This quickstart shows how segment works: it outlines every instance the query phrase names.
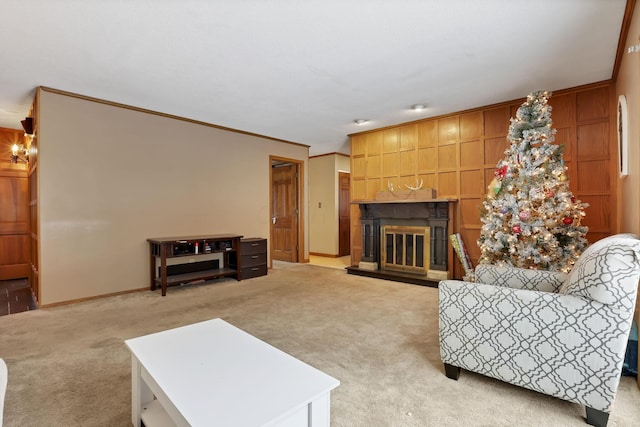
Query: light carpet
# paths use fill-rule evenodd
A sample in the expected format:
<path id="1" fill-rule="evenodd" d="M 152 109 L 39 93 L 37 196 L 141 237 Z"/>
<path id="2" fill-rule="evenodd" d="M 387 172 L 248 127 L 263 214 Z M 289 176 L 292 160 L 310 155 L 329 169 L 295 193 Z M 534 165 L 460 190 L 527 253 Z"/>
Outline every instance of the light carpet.
<path id="1" fill-rule="evenodd" d="M 9 365 L 9 382 L 5 406 L 5 426 L 129 426 L 131 410 L 130 355 L 123 341 L 130 338 L 219 317 L 340 380 L 342 384 L 331 393 L 331 425 L 337 426 L 584 426 L 584 407 L 464 371 L 457 382 L 445 377 L 439 355 L 437 289 L 350 275 L 341 270 L 307 265 L 277 263 L 267 276 L 239 282 L 228 278 L 204 284 L 169 288 L 167 296 L 148 291 L 0 317 L 0 355 Z M 609 424 L 612 427 L 640 425 L 640 393 L 633 378 L 623 376 Z M 211 427 L 216 424 L 212 413 Z"/>

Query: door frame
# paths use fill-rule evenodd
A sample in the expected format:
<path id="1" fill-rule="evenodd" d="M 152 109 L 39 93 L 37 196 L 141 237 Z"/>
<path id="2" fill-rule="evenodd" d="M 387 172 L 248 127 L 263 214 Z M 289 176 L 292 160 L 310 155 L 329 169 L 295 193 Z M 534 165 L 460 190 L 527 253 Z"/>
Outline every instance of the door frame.
<path id="1" fill-rule="evenodd" d="M 296 207 L 298 211 L 297 226 L 297 263 L 308 263 L 308 259 L 305 256 L 304 236 L 305 224 L 304 195 L 304 161 L 298 159 L 294 159 L 271 155 L 269 157 L 269 210 L 268 214 L 269 228 L 269 268 L 273 268 L 273 240 L 271 222 L 271 218 L 273 210 L 273 193 L 272 189 L 273 183 L 272 165 L 275 163 L 292 163 L 297 165 L 298 173 L 296 179 L 297 194 Z"/>

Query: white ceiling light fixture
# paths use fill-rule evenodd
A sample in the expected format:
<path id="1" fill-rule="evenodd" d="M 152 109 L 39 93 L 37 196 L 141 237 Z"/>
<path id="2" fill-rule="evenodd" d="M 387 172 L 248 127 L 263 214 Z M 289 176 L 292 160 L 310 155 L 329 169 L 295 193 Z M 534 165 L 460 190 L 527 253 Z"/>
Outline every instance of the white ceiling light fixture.
<path id="1" fill-rule="evenodd" d="M 415 104 L 411 106 L 412 109 L 416 111 L 421 111 L 427 108 L 425 104 Z"/>
<path id="2" fill-rule="evenodd" d="M 357 119 L 353 121 L 358 125 L 362 125 L 368 122 L 368 120 L 364 119 Z"/>

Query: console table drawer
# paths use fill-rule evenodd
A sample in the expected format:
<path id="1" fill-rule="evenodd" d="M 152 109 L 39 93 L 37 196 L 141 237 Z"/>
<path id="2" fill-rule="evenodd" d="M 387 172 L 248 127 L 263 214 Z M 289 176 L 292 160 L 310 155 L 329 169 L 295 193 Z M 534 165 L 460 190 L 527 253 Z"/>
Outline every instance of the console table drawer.
<path id="1" fill-rule="evenodd" d="M 264 264 L 265 266 L 267 263 L 267 253 L 260 253 L 258 254 L 247 255 L 243 254 L 241 257 L 241 265 L 244 269 L 244 267 L 250 267 Z"/>
<path id="2" fill-rule="evenodd" d="M 241 280 L 243 280 L 261 276 L 267 275 L 267 265 L 265 264 L 249 267 L 242 267 L 240 271 Z"/>
<path id="3" fill-rule="evenodd" d="M 248 238 L 241 240 L 242 250 L 242 255 L 249 255 L 262 253 L 266 254 L 267 250 L 267 240 L 260 238 Z"/>

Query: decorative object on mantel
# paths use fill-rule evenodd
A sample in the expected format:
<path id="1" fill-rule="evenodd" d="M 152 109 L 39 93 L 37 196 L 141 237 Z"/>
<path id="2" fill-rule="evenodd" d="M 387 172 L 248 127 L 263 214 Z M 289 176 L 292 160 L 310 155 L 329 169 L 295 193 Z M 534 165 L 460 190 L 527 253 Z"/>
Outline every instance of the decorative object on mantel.
<path id="1" fill-rule="evenodd" d="M 416 184 L 415 186 L 411 186 L 407 184 L 405 184 L 405 187 L 409 190 L 418 190 L 422 188 L 423 184 L 423 180 L 419 181 L 421 182 L 419 184 L 416 177 Z"/>
<path id="2" fill-rule="evenodd" d="M 378 191 L 375 195 L 375 201 L 388 201 L 411 200 L 431 200 L 436 198 L 436 190 L 432 188 L 422 188 L 423 184 L 423 179 L 419 183 L 417 179 L 414 187 L 405 183 L 406 190 L 396 190 L 392 182 L 387 182 L 388 191 Z"/>

